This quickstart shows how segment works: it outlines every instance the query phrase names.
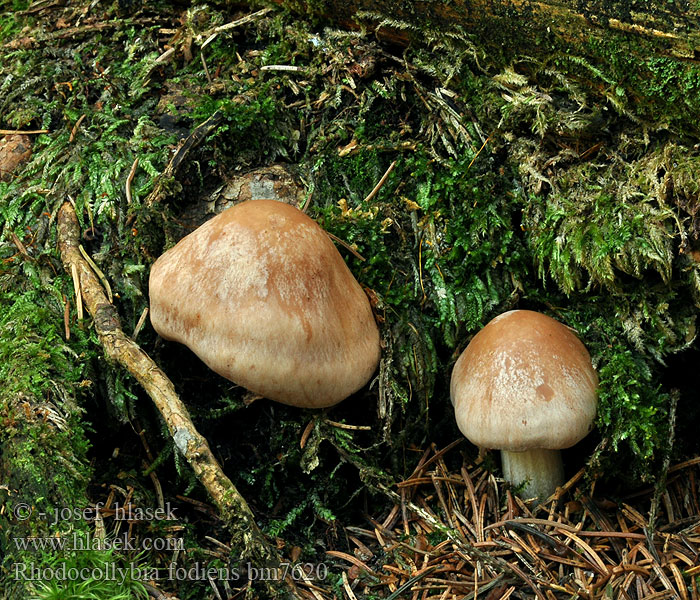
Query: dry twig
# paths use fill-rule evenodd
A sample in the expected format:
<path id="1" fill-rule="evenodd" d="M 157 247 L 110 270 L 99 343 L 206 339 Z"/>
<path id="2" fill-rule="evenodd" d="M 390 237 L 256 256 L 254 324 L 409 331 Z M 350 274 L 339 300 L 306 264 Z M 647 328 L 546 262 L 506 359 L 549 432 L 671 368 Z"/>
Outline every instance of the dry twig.
<path id="1" fill-rule="evenodd" d="M 169 429 L 176 447 L 186 459 L 219 508 L 222 517 L 232 534 L 232 546 L 240 549 L 243 556 L 261 565 L 265 565 L 279 561 L 276 551 L 267 541 L 257 525 L 253 514 L 245 500 L 223 471 L 211 451 L 206 440 L 198 433 L 189 416 L 187 409 L 176 393 L 173 384 L 144 351 L 123 333 L 115 307 L 108 301 L 100 281 L 79 250 L 80 235 L 78 222 L 73 206 L 67 201 L 59 211 L 57 220 L 59 249 L 65 270 L 74 277 L 78 303 L 82 297 L 88 311 L 94 320 L 95 328 L 108 358 L 126 368 L 139 382 L 155 403 Z"/>

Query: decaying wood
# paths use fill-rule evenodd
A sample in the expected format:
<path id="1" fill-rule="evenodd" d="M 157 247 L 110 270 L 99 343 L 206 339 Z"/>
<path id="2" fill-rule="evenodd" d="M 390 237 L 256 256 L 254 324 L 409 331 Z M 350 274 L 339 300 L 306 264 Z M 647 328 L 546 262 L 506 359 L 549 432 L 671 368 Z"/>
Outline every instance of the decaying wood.
<path id="1" fill-rule="evenodd" d="M 491 27 L 517 34 L 512 39 L 513 44 L 528 48 L 529 52 L 537 53 L 537 40 L 552 34 L 570 43 L 578 43 L 590 36 L 599 37 L 608 33 L 623 33 L 655 46 L 655 54 L 672 56 L 690 60 L 700 60 L 700 10 L 691 7 L 674 9 L 674 3 L 642 3 L 618 2 L 614 3 L 574 0 L 467 0 L 420 2 L 403 2 L 392 0 L 378 3 L 371 0 L 328 0 L 323 3 L 324 16 L 343 26 L 356 27 L 359 22 L 378 28 L 377 33 L 382 37 L 396 43 L 406 43 L 414 32 L 421 36 L 427 27 L 436 31 L 449 32 L 459 28 L 476 33 L 485 22 Z M 310 10 L 311 3 L 291 2 L 287 0 L 270 0 L 288 8 Z M 549 46 L 545 44 L 542 48 L 546 51 Z"/>
<path id="2" fill-rule="evenodd" d="M 57 222 L 59 250 L 65 271 L 74 277 L 85 307 L 94 320 L 94 325 L 107 357 L 127 370 L 141 385 L 153 400 L 167 425 L 175 445 L 185 458 L 220 510 L 221 516 L 232 534 L 232 547 L 241 549 L 241 557 L 260 565 L 279 565 L 279 558 L 274 548 L 270 545 L 257 525 L 251 509 L 217 462 L 205 438 L 199 434 L 189 416 L 188 410 L 177 394 L 171 381 L 142 349 L 122 331 L 116 308 L 110 303 L 98 278 L 80 252 L 80 231 L 74 207 L 67 201 L 59 210 Z M 278 582 L 267 582 L 272 586 Z"/>

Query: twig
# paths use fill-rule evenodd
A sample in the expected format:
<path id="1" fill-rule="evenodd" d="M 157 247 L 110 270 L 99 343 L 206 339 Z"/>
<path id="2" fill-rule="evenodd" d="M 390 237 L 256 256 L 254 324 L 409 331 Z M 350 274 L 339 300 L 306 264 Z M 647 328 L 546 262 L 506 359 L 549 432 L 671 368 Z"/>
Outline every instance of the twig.
<path id="1" fill-rule="evenodd" d="M 349 430 L 362 430 L 369 431 L 372 429 L 371 426 L 364 426 L 350 425 L 329 420 L 325 418 L 325 423 L 337 428 Z"/>
<path id="2" fill-rule="evenodd" d="M 194 129 L 186 139 L 182 143 L 164 170 L 158 177 L 153 189 L 144 202 L 144 206 L 151 206 L 163 200 L 169 193 L 170 183 L 190 150 L 196 147 L 212 130 L 216 128 L 223 119 L 223 113 L 217 110 L 205 121 Z"/>
<path id="3" fill-rule="evenodd" d="M 132 165 L 131 169 L 128 175 L 125 186 L 125 191 L 127 204 L 131 204 L 132 199 L 131 188 L 132 182 L 134 178 L 139 162 L 138 156 L 134 161 Z"/>
<path id="4" fill-rule="evenodd" d="M 77 268 L 75 264 L 70 264 L 70 273 L 73 281 L 74 287 L 74 292 L 76 299 L 76 304 L 77 316 L 78 320 L 82 320 L 83 316 L 82 297 L 80 280 L 78 275 Z"/>
<path id="5" fill-rule="evenodd" d="M 149 307 L 145 307 L 142 312 L 138 321 L 136 325 L 131 339 L 135 341 L 138 335 L 142 329 L 144 325 L 149 311 Z"/>
<path id="6" fill-rule="evenodd" d="M 13 231 L 9 231 L 12 238 L 13 242 L 22 256 L 26 259 L 32 259 L 23 243 L 19 238 Z"/>
<path id="7" fill-rule="evenodd" d="M 65 4 L 60 0 L 41 0 L 31 5 L 26 9 L 17 13 L 21 15 L 27 15 L 39 12 L 46 9 L 57 6 L 62 6 Z"/>
<path id="8" fill-rule="evenodd" d="M 64 308 L 64 323 L 65 335 L 66 341 L 70 340 L 70 304 L 66 296 L 63 294 Z"/>
<path id="9" fill-rule="evenodd" d="M 366 259 L 361 255 L 350 245 L 342 239 L 327 231 L 326 233 L 332 240 L 341 245 L 345 248 L 361 261 L 364 262 Z"/>
<path id="10" fill-rule="evenodd" d="M 88 312 L 92 315 L 96 331 L 107 357 L 128 370 L 142 386 L 155 403 L 169 430 L 175 445 L 188 462 L 199 480 L 219 507 L 222 518 L 232 533 L 232 546 L 241 549 L 243 555 L 260 564 L 268 564 L 279 560 L 276 550 L 269 544 L 260 530 L 247 503 L 224 472 L 214 456 L 206 440 L 195 428 L 189 416 L 188 410 L 175 391 L 173 384 L 146 353 L 123 333 L 115 307 L 109 302 L 97 277 L 79 251 L 80 232 L 75 210 L 69 202 L 65 202 L 59 211 L 57 221 L 59 250 L 65 270 L 73 275 L 76 287 L 84 298 Z M 271 581 L 267 584 L 272 587 L 280 583 Z"/>
<path id="11" fill-rule="evenodd" d="M 349 580 L 345 571 L 342 571 L 342 578 L 343 586 L 347 595 L 349 600 L 357 600 L 357 598 L 349 584 Z"/>
<path id="12" fill-rule="evenodd" d="M 84 259 L 86 260 L 102 284 L 106 292 L 110 304 L 113 300 L 113 296 L 112 292 L 111 287 L 106 277 L 89 255 L 85 250 L 83 246 L 79 245 L 79 250 Z"/>
<path id="13" fill-rule="evenodd" d="M 51 131 L 46 129 L 38 130 L 16 130 L 0 129 L 0 135 L 33 135 L 49 133 Z"/>
<path id="14" fill-rule="evenodd" d="M 365 203 L 370 202 L 376 195 L 383 186 L 396 165 L 396 161 L 393 161 L 387 169 L 383 176 L 364 200 Z"/>
<path id="15" fill-rule="evenodd" d="M 154 62 L 154 64 L 158 65 L 163 63 L 165 62 L 175 53 L 176 49 L 173 47 L 174 48 L 170 48 L 161 54 Z"/>
<path id="16" fill-rule="evenodd" d="M 307 70 L 303 67 L 288 65 L 265 65 L 260 68 L 260 71 L 272 71 L 295 72 L 304 72 Z"/>
<path id="17" fill-rule="evenodd" d="M 157 68 L 167 62 L 173 55 L 176 51 L 177 48 L 171 47 L 160 55 L 152 64 L 147 72 L 143 77 L 143 80 L 146 81 Z"/>
<path id="18" fill-rule="evenodd" d="M 204 55 L 204 50 L 209 44 L 215 40 L 219 33 L 235 28 L 254 21 L 260 18 L 273 10 L 268 7 L 246 16 L 233 22 L 215 28 L 206 33 L 197 36 L 197 42 L 207 36 L 206 40 L 201 44 L 200 51 L 200 57 L 207 80 L 210 85 L 212 84 L 212 79 L 210 75 Z"/>
<path id="19" fill-rule="evenodd" d="M 216 38 L 218 34 L 254 21 L 262 17 L 272 11 L 273 9 L 268 7 L 224 25 L 218 26 L 198 36 L 198 40 L 207 36 L 207 39 L 202 43 L 201 48 L 202 50 Z"/>
<path id="20" fill-rule="evenodd" d="M 72 129 L 71 132 L 69 139 L 69 143 L 72 143 L 75 139 L 78 130 L 81 124 L 87 115 L 84 112 L 78 119 Z"/>
<path id="21" fill-rule="evenodd" d="M 300 449 L 304 449 L 309 438 L 311 434 L 314 429 L 316 423 L 316 419 L 312 419 L 307 425 L 302 433 L 300 440 Z"/>
<path id="22" fill-rule="evenodd" d="M 486 145 L 490 139 L 491 136 L 490 136 L 486 138 L 486 139 L 469 164 L 467 168 L 467 170 L 470 168 L 477 158 Z"/>
<path id="23" fill-rule="evenodd" d="M 204 71 L 209 85 L 212 85 L 213 82 L 211 77 L 209 71 L 203 52 L 201 52 L 200 55 L 201 60 Z"/>
<path id="24" fill-rule="evenodd" d="M 210 575 L 208 575 L 208 580 L 210 584 L 214 591 L 215 597 L 219 600 L 223 600 L 219 592 L 213 577 Z"/>

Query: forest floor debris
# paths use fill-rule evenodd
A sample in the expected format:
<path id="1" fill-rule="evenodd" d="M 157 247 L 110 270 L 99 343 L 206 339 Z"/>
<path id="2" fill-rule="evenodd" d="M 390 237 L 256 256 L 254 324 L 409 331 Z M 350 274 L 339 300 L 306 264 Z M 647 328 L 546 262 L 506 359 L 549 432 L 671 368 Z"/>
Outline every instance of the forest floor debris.
<path id="1" fill-rule="evenodd" d="M 649 525 L 654 489 L 648 489 L 615 501 L 597 493 L 595 483 L 585 482 L 580 471 L 566 487 L 570 489 L 535 507 L 507 490 L 478 460 L 454 472 L 447 467 L 444 450 L 428 448 L 411 476 L 397 485 L 401 501 L 394 505 L 382 521 L 372 521 L 370 526 L 346 528 L 354 554 L 329 552 L 347 565 L 348 596 L 409 599 L 414 600 L 533 598 L 549 600 L 579 597 L 592 600 L 641 598 L 697 600 L 700 596 L 700 508 L 697 483 L 700 472 L 700 457 L 672 466 L 654 529 Z M 470 552 L 470 547 L 488 554 L 490 560 L 482 560 Z"/>

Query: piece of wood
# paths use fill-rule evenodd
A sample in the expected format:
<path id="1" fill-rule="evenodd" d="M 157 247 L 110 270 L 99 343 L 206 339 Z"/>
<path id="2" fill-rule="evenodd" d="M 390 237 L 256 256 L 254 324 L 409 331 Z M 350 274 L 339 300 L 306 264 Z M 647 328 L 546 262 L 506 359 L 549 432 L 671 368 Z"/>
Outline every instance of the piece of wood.
<path id="1" fill-rule="evenodd" d="M 76 277 L 85 307 L 94 320 L 95 328 L 108 359 L 124 367 L 138 381 L 154 402 L 166 423 L 176 447 L 185 458 L 220 510 L 220 514 L 232 534 L 232 546 L 246 559 L 256 566 L 279 566 L 280 560 L 275 549 L 267 540 L 257 525 L 253 514 L 247 503 L 224 472 L 212 452 L 206 440 L 196 429 L 190 418 L 187 408 L 177 394 L 171 381 L 146 353 L 122 331 L 116 308 L 108 299 L 100 281 L 80 252 L 80 234 L 78 221 L 72 204 L 66 201 L 59 211 L 57 220 L 59 252 L 66 272 Z M 269 581 L 270 586 L 277 586 L 283 582 Z"/>
<path id="2" fill-rule="evenodd" d="M 682 1 L 634 3 L 628 0 L 611 3 L 597 0 L 426 0 L 415 2 L 400 0 L 326 0 L 322 3 L 284 0 L 268 0 L 273 4 L 282 5 L 292 10 L 314 12 L 338 24 L 349 27 L 356 27 L 360 24 L 377 27 L 377 34 L 390 42 L 406 43 L 413 37 L 422 38 L 427 29 L 435 34 L 453 32 L 458 29 L 479 35 L 480 42 L 484 42 L 483 34 L 490 31 L 494 34 L 494 41 L 508 39 L 513 49 L 527 49 L 529 53 L 537 53 L 539 42 L 543 51 L 551 49 L 548 39 L 552 34 L 568 43 L 577 44 L 589 37 L 599 37 L 608 33 L 622 33 L 638 38 L 642 45 L 656 45 L 656 54 L 672 56 L 700 62 L 700 10 L 691 3 Z"/>

